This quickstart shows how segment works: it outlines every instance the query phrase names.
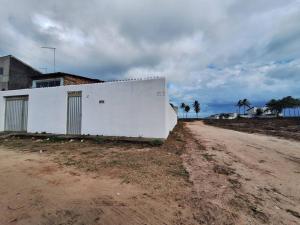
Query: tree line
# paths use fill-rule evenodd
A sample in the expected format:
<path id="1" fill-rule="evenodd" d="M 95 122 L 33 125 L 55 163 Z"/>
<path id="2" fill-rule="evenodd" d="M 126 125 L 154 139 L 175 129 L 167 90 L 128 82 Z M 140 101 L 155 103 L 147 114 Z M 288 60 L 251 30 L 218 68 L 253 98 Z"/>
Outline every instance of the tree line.
<path id="1" fill-rule="evenodd" d="M 292 96 L 288 96 L 281 99 L 273 99 L 266 103 L 266 106 L 274 113 L 275 113 L 278 117 L 280 113 L 283 113 L 285 117 L 286 113 L 287 115 L 286 111 L 288 110 L 288 115 L 291 116 L 291 110 L 293 111 L 293 115 L 296 116 L 300 116 L 299 107 L 300 109 L 300 99 L 293 98 Z"/>
<path id="2" fill-rule="evenodd" d="M 271 100 L 267 102 L 265 106 L 268 108 L 266 111 L 270 110 L 270 111 L 278 116 L 282 113 L 286 116 L 286 111 L 288 111 L 288 116 L 292 116 L 291 110 L 293 111 L 293 115 L 296 116 L 300 116 L 300 99 L 294 98 L 292 96 L 288 96 L 281 99 L 271 99 Z M 247 99 L 242 99 L 237 102 L 236 107 L 238 107 L 238 112 L 240 115 L 241 109 L 242 107 L 245 115 L 246 112 L 246 107 L 251 109 L 251 104 L 249 100 Z M 257 113 L 259 114 L 263 114 L 264 113 L 260 108 Z"/>
<path id="3" fill-rule="evenodd" d="M 181 103 L 180 107 L 183 111 L 183 114 L 186 113 L 186 119 L 187 117 L 187 116 L 191 108 L 189 105 L 185 103 Z M 200 103 L 198 101 L 194 101 L 194 103 L 192 105 L 193 108 L 195 113 L 196 113 L 198 119 L 198 113 L 199 113 L 201 109 L 200 107 Z"/>

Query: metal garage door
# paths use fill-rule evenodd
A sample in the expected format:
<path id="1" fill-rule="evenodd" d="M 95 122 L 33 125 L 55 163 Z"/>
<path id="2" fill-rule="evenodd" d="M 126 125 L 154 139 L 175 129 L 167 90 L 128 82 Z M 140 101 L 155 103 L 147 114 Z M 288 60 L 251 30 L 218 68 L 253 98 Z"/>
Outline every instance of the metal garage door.
<path id="1" fill-rule="evenodd" d="M 28 109 L 28 96 L 16 96 L 12 97 L 6 97 L 5 119 L 5 131 L 27 131 L 27 127 Z"/>
<path id="2" fill-rule="evenodd" d="M 81 133 L 81 121 L 82 105 L 82 101 L 81 92 L 69 92 L 68 95 L 68 101 L 67 120 L 67 134 L 78 135 L 82 134 Z"/>

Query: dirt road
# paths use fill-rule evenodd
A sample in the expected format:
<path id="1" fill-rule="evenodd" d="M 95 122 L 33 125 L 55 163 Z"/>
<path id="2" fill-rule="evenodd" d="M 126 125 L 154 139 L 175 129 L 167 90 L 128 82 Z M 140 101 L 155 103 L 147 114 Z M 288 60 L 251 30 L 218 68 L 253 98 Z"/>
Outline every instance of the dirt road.
<path id="1" fill-rule="evenodd" d="M 241 118 L 230 120 L 223 119 L 217 120 L 212 119 L 203 121 L 205 124 L 223 128 L 239 131 L 250 133 L 255 133 L 268 135 L 285 138 L 286 139 L 300 141 L 300 119 L 291 117 L 292 118 L 277 118 L 263 119 L 259 118 L 245 119 Z"/>
<path id="2" fill-rule="evenodd" d="M 251 134 L 204 125 L 201 121 L 196 122 L 186 123 L 192 134 L 195 142 L 189 141 L 188 151 L 184 158 L 192 180 L 195 186 L 195 196 L 203 200 L 202 205 L 198 206 L 203 208 L 203 213 L 198 216 L 202 218 L 207 217 L 205 223 L 224 224 L 300 224 L 300 142 L 286 140 L 274 137 L 256 134 Z"/>

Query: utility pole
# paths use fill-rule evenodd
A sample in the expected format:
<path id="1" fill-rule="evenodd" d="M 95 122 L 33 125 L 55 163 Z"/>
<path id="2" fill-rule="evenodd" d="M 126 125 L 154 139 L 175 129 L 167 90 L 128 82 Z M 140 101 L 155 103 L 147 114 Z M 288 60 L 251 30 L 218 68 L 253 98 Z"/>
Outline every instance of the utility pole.
<path id="1" fill-rule="evenodd" d="M 54 55 L 53 62 L 53 72 L 55 72 L 55 68 L 56 64 L 55 59 L 56 61 L 55 57 L 56 59 L 56 48 L 52 47 L 45 46 L 41 47 L 41 48 L 53 50 Z"/>

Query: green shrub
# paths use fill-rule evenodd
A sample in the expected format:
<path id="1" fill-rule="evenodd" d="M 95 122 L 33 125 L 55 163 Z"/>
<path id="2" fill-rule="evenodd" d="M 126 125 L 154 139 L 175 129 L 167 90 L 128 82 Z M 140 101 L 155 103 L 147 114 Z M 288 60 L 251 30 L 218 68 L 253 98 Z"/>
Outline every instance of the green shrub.
<path id="1" fill-rule="evenodd" d="M 155 139 L 151 141 L 150 144 L 152 146 L 161 146 L 164 142 L 162 140 L 158 139 Z"/>

